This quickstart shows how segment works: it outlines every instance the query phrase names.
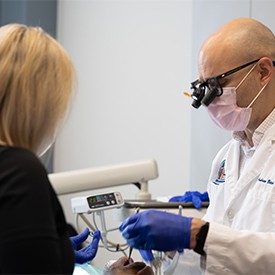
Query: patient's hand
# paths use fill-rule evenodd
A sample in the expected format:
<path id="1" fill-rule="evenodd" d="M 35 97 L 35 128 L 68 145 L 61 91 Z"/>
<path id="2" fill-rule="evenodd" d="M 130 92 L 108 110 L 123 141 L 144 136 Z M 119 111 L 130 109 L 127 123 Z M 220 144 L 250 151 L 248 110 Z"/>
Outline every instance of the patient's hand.
<path id="1" fill-rule="evenodd" d="M 105 270 L 104 274 L 107 275 L 131 275 L 135 274 L 142 275 L 152 275 L 154 274 L 150 266 L 147 266 L 145 263 L 141 262 L 135 262 L 128 264 L 128 258 L 126 257 L 122 257 L 115 262 L 106 269 Z"/>

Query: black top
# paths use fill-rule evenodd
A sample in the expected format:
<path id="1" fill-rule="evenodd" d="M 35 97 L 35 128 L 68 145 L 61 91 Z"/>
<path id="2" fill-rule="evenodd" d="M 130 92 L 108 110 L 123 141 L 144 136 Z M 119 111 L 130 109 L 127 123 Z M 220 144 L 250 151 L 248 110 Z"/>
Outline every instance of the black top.
<path id="1" fill-rule="evenodd" d="M 49 181 L 46 170 L 40 161 L 34 154 L 27 150 L 16 147 L 0 147 L 0 274 L 72 274 L 74 265 L 74 252 L 70 241 L 67 235 L 66 223 L 63 211 L 55 193 Z"/>

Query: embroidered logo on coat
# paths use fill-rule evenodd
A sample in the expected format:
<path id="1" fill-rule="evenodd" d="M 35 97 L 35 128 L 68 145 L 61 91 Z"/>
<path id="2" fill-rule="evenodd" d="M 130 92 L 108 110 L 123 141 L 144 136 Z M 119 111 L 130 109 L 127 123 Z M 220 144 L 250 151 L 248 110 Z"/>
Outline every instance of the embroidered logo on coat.
<path id="1" fill-rule="evenodd" d="M 220 167 L 218 171 L 217 179 L 213 182 L 214 184 L 219 185 L 225 182 L 225 160 L 223 160 L 220 165 Z"/>

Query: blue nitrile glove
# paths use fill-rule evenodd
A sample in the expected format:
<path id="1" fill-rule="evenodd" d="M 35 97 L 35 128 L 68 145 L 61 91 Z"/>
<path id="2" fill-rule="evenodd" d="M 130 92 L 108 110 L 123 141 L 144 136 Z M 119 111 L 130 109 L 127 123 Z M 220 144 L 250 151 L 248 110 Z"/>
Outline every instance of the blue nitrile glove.
<path id="1" fill-rule="evenodd" d="M 139 249 L 139 251 L 142 257 L 147 263 L 152 261 L 154 260 L 154 256 L 153 255 L 152 250 L 145 250 Z"/>
<path id="2" fill-rule="evenodd" d="M 71 241 L 74 249 L 75 257 L 75 262 L 79 264 L 82 264 L 93 260 L 96 255 L 98 248 L 98 244 L 101 237 L 101 234 L 99 230 L 95 231 L 93 235 L 93 239 L 91 243 L 90 243 L 85 247 L 79 250 L 76 250 L 78 245 L 82 244 L 88 237 L 90 233 L 89 229 L 87 227 L 83 232 L 75 236 L 71 237 L 70 238 Z"/>
<path id="3" fill-rule="evenodd" d="M 177 250 L 181 248 L 190 248 L 190 234 L 192 218 L 182 216 L 162 211 L 152 210 L 148 210 L 143 212 L 132 215 L 123 222 L 120 227 L 123 236 L 127 241 L 128 244 L 138 249 L 149 250 L 168 251 Z"/>
<path id="4" fill-rule="evenodd" d="M 171 198 L 170 198 L 169 202 L 192 202 L 195 207 L 195 208 L 200 209 L 202 206 L 202 202 L 209 202 L 208 192 L 201 193 L 197 191 L 188 191 L 182 196 L 175 196 Z"/>

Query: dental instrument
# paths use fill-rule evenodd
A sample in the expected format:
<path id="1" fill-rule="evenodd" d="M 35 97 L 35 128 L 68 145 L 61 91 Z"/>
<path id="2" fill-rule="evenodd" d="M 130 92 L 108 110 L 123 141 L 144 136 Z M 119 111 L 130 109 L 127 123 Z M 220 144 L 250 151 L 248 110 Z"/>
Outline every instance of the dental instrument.
<path id="1" fill-rule="evenodd" d="M 131 256 L 133 251 L 133 247 L 131 245 L 129 249 L 129 254 L 127 262 L 129 264 L 131 261 Z M 139 213 L 140 208 L 137 208 L 136 211 L 136 213 Z"/>

